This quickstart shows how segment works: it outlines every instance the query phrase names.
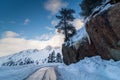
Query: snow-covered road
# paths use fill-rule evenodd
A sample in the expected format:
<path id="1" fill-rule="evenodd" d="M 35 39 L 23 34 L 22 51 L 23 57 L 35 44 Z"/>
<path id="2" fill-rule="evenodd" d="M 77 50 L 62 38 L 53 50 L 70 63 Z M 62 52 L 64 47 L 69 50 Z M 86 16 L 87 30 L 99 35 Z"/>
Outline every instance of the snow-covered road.
<path id="1" fill-rule="evenodd" d="M 57 80 L 55 69 L 54 67 L 46 67 L 42 68 L 38 70 L 27 78 L 26 80 Z"/>
<path id="2" fill-rule="evenodd" d="M 72 64 L 68 66 L 64 64 L 50 64 L 36 65 L 32 65 L 16 66 L 1 66 L 0 69 L 0 80 L 120 80 L 120 61 L 106 60 L 101 59 L 101 57 L 99 56 L 94 56 L 96 57 L 87 58 L 86 56 L 86 58 L 82 60 L 77 63 Z"/>

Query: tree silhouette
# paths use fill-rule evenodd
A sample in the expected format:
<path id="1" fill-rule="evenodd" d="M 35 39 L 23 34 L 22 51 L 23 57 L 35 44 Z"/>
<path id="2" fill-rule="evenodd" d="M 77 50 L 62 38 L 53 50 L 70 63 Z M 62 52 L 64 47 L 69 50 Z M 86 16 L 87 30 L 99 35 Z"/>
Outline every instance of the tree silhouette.
<path id="1" fill-rule="evenodd" d="M 114 4 L 120 2 L 120 0 L 110 0 L 110 2 Z"/>
<path id="2" fill-rule="evenodd" d="M 62 63 L 62 57 L 60 53 L 57 53 L 56 58 L 56 62 L 58 62 Z"/>
<path id="3" fill-rule="evenodd" d="M 53 51 L 50 55 L 49 53 L 48 59 L 48 63 L 56 62 L 55 61 L 55 57 L 56 59 L 55 55 L 55 51 Z"/>
<path id="4" fill-rule="evenodd" d="M 102 5 L 100 4 L 104 1 L 102 0 L 82 0 L 82 1 L 79 5 L 81 9 L 81 11 L 80 15 L 81 15 L 85 18 L 86 18 L 93 12 L 94 8 L 95 8 L 100 5 Z"/>
<path id="5" fill-rule="evenodd" d="M 65 35 L 65 41 L 67 41 L 68 40 L 70 36 L 68 35 L 71 35 L 75 33 L 76 31 L 72 24 L 70 22 L 74 20 L 76 18 L 73 17 L 73 13 L 74 13 L 76 12 L 72 9 L 62 8 L 59 12 L 60 14 L 55 17 L 60 20 L 59 23 L 54 27 L 57 28 L 59 33 L 62 33 Z M 62 31 L 63 31 L 64 32 L 62 32 Z M 72 33 L 69 33 L 70 32 Z"/>

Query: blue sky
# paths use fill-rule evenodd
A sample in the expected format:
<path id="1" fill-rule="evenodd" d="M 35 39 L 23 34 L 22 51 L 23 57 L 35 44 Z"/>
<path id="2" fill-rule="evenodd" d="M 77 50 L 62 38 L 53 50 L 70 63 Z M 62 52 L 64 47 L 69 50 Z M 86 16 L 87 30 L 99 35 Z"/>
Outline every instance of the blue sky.
<path id="1" fill-rule="evenodd" d="M 81 0 L 74 0 L 76 1 L 72 0 L 0 0 L 0 34 L 1 34 L 6 31 L 12 31 L 22 35 L 24 37 L 28 39 L 36 38 L 34 37 L 37 36 L 47 33 L 52 32 L 54 33 L 55 32 L 49 29 L 52 28 L 54 29 L 54 25 L 50 24 L 53 23 L 51 22 L 56 20 L 55 16 L 58 10 L 56 9 L 57 10 L 55 14 L 52 10 L 46 9 L 46 6 L 48 5 L 45 5 L 50 3 L 50 1 L 55 1 L 60 3 L 60 6 L 58 7 L 67 7 L 75 9 L 77 17 L 79 15 L 80 9 L 78 4 L 79 4 Z M 63 4 L 65 5 L 62 5 Z"/>
<path id="2" fill-rule="evenodd" d="M 64 7 L 71 8 L 75 10 L 76 14 L 74 16 L 77 18 L 73 21 L 73 25 L 78 29 L 83 25 L 83 23 L 82 19 L 79 14 L 80 10 L 79 3 L 82 1 L 80 0 L 0 0 L 0 57 L 3 56 L 9 55 L 23 50 L 30 49 L 42 49 L 48 46 L 57 47 L 61 47 L 61 46 L 64 41 L 64 35 L 57 33 L 54 27 L 56 25 L 57 21 L 56 17 L 55 16 L 62 7 Z"/>

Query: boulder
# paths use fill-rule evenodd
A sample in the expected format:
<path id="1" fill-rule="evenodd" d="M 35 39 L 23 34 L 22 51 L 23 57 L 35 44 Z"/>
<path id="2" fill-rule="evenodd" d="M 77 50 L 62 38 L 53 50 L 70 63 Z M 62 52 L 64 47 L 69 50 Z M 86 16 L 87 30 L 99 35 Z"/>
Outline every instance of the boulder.
<path id="1" fill-rule="evenodd" d="M 75 51 L 77 51 L 73 46 L 69 47 L 63 44 L 62 47 L 63 61 L 65 64 L 69 65 L 69 64 L 77 62 L 76 56 L 77 58 L 77 52 Z"/>
<path id="2" fill-rule="evenodd" d="M 102 57 L 101 58 L 108 60 L 110 59 L 119 60 L 120 60 L 120 3 L 118 3 L 108 9 L 103 11 L 96 15 L 96 14 L 91 16 L 90 20 L 86 22 L 86 26 L 85 24 L 86 30 L 90 38 L 91 42 L 91 44 L 90 45 L 87 39 L 87 38 L 76 44 L 79 45 L 77 49 L 73 46 L 67 46 L 63 45 L 62 49 L 63 59 L 64 63 L 68 65 L 72 63 L 73 63 L 77 62 L 85 57 L 89 57 L 98 55 Z"/>
<path id="3" fill-rule="evenodd" d="M 84 59 L 84 57 L 91 57 L 97 55 L 97 52 L 94 45 L 92 45 L 92 42 L 90 45 L 87 38 L 85 38 L 81 41 L 83 42 L 78 42 L 76 45 L 70 46 L 69 47 L 65 45 L 62 46 L 62 50 L 63 58 L 64 63 L 68 65 L 72 63 L 75 63 L 82 59 Z M 76 46 L 79 48 L 74 47 Z"/>
<path id="4" fill-rule="evenodd" d="M 120 3 L 119 3 L 115 5 L 114 6 L 109 8 L 109 9 L 102 12 L 98 15 L 94 17 L 92 16 L 90 20 L 86 23 L 86 29 L 89 35 L 92 42 L 96 49 L 98 54 L 104 59 L 109 59 L 120 60 L 120 45 L 119 47 L 120 39 L 120 31 L 119 33 L 120 29 Z"/>

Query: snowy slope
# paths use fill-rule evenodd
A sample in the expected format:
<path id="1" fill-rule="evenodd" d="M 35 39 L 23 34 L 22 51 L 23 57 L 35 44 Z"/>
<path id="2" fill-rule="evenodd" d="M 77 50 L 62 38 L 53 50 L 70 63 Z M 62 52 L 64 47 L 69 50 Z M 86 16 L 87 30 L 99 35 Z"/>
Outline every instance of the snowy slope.
<path id="1" fill-rule="evenodd" d="M 55 54 L 60 53 L 61 55 L 61 48 L 53 48 L 50 46 L 48 46 L 44 49 L 40 50 L 36 49 L 32 49 L 26 50 L 16 53 L 15 54 L 4 57 L 1 57 L 0 60 L 0 65 L 4 64 L 2 63 L 13 62 L 11 61 L 15 62 L 15 65 L 24 64 L 25 61 L 29 63 L 39 64 L 44 63 L 46 63 L 49 55 L 50 54 L 54 51 L 55 51 Z"/>

